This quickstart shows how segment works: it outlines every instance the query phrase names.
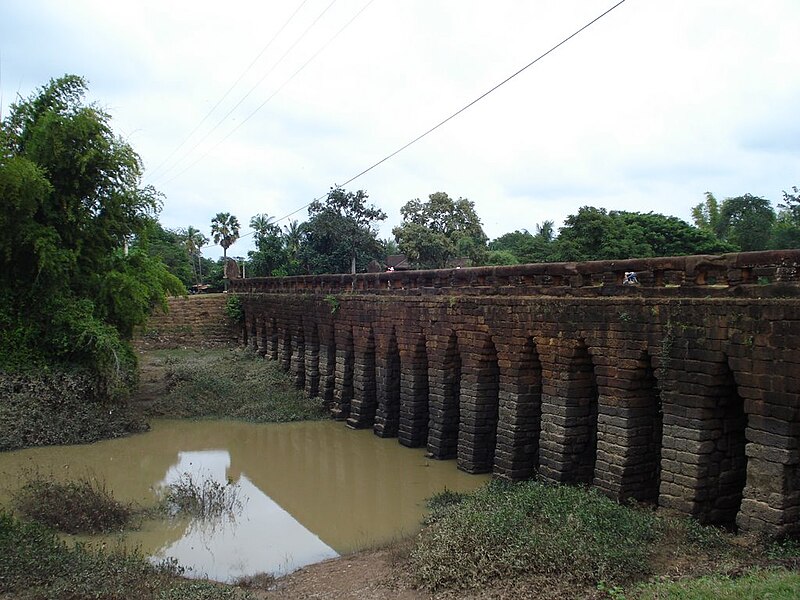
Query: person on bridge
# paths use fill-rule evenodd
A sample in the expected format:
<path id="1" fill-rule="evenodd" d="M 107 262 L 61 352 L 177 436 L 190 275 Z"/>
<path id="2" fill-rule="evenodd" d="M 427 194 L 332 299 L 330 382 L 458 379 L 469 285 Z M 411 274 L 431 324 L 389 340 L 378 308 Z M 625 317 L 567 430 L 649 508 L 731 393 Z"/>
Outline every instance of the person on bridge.
<path id="1" fill-rule="evenodd" d="M 624 280 L 623 281 L 623 285 L 633 285 L 639 283 L 636 272 L 632 271 L 628 272 L 625 272 Z"/>

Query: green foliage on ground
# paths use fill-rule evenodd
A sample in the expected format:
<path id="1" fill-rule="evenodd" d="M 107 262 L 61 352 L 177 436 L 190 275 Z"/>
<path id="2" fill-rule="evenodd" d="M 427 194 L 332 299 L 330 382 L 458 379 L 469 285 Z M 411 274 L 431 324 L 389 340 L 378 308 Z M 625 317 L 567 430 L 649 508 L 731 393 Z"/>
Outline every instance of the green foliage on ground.
<path id="1" fill-rule="evenodd" d="M 88 443 L 147 430 L 148 426 L 129 405 L 109 401 L 110 392 L 102 386 L 108 381 L 83 371 L 76 372 L 50 371 L 44 370 L 40 375 L 0 375 L 0 451 L 37 446 Z"/>
<path id="2" fill-rule="evenodd" d="M 302 390 L 296 389 L 289 375 L 283 372 L 278 365 L 246 349 L 230 350 L 176 351 L 157 351 L 152 354 L 167 371 L 168 392 L 157 400 L 149 410 L 155 416 L 238 419 L 254 422 L 283 422 L 325 418 L 326 413 L 319 398 L 308 399 Z"/>
<path id="3" fill-rule="evenodd" d="M 690 579 L 661 582 L 644 585 L 632 591 L 629 597 L 639 600 L 746 600 L 759 599 L 782 600 L 795 600 L 800 592 L 800 572 L 783 569 L 765 569 L 755 568 L 742 573 L 738 573 L 734 576 L 720 574 Z"/>
<path id="4" fill-rule="evenodd" d="M 431 521 L 421 534 L 417 546 L 411 555 L 412 567 L 420 584 L 429 589 L 452 588 L 476 588 L 496 579 L 531 574 L 539 574 L 579 582 L 624 582 L 647 574 L 653 545 L 660 535 L 659 522 L 652 513 L 623 506 L 603 496 L 595 490 L 527 482 L 512 484 L 497 481 L 458 502 L 447 502 L 432 513 Z"/>
<path id="5" fill-rule="evenodd" d="M 532 586 L 542 588 L 536 597 L 580 597 L 624 599 L 644 599 L 768 598 L 787 599 L 800 597 L 800 575 L 797 570 L 800 546 L 796 539 L 767 542 L 750 539 L 737 539 L 720 529 L 702 525 L 693 519 L 665 516 L 646 507 L 625 506 L 601 495 L 596 489 L 525 481 L 514 484 L 496 480 L 472 495 L 446 491 L 429 499 L 431 514 L 412 551 L 409 564 L 412 576 L 421 587 L 432 591 L 489 588 L 516 590 Z"/>
<path id="6" fill-rule="evenodd" d="M 193 599 L 222 600 L 251 597 L 245 592 L 204 581 L 187 581 L 179 577 L 180 569 L 171 564 L 153 565 L 138 552 L 124 551 L 105 552 L 82 545 L 71 546 L 59 539 L 53 531 L 41 524 L 19 520 L 4 512 L 0 512 L 0 594 L 7 594 L 18 600 L 185 600 Z"/>
<path id="7" fill-rule="evenodd" d="M 34 472 L 13 495 L 12 503 L 16 511 L 28 519 L 65 533 L 96 533 L 122 530 L 129 526 L 136 512 L 133 506 L 116 500 L 103 482 L 93 477 L 85 477 L 65 482 L 56 481 L 52 476 Z"/>

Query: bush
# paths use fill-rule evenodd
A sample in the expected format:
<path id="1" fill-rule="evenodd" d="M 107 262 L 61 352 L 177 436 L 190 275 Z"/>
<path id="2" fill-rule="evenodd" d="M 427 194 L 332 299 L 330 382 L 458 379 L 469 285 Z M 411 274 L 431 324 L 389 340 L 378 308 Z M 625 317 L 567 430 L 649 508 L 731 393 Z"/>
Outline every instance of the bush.
<path id="1" fill-rule="evenodd" d="M 249 594 L 203 581 L 186 581 L 178 578 L 179 570 L 172 564 L 153 565 L 137 552 L 114 551 L 108 554 L 79 544 L 71 547 L 57 537 L 53 531 L 40 524 L 21 521 L 0 510 L 0 594 L 12 594 L 16 600 L 212 600 L 247 599 Z"/>
<path id="2" fill-rule="evenodd" d="M 419 583 L 428 589 L 480 587 L 493 579 L 528 574 L 535 574 L 592 584 L 602 581 L 612 583 L 623 582 L 647 573 L 652 544 L 659 538 L 659 521 L 652 513 L 623 506 L 603 496 L 595 490 L 564 486 L 553 486 L 532 482 L 513 484 L 497 481 L 457 503 L 448 502 L 446 509 L 435 512 L 429 525 L 423 531 L 411 556 L 412 568 Z"/>
<path id="3" fill-rule="evenodd" d="M 16 509 L 27 518 L 65 533 L 97 533 L 124 529 L 130 522 L 135 512 L 133 506 L 117 501 L 106 488 L 104 483 L 94 478 L 85 478 L 64 483 L 58 482 L 51 478 L 36 474 L 27 480 L 13 496 L 13 503 Z"/>
<path id="4" fill-rule="evenodd" d="M 196 481 L 190 473 L 183 473 L 177 482 L 166 486 L 162 493 L 163 497 L 162 501 L 167 511 L 172 515 L 181 514 L 186 514 L 204 519 L 225 515 L 234 516 L 242 510 L 242 504 L 239 498 L 240 488 L 238 484 L 230 481 L 224 484 L 211 480 Z"/>

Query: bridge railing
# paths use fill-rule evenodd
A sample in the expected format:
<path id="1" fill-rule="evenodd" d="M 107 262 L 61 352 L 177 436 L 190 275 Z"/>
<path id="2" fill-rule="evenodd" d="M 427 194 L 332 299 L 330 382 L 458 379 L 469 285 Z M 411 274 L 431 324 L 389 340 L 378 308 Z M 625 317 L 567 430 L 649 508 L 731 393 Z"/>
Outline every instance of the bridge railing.
<path id="1" fill-rule="evenodd" d="M 231 281 L 231 289 L 238 293 L 299 293 L 332 294 L 347 292 L 372 293 L 444 293 L 448 290 L 459 290 L 463 295 L 469 293 L 568 295 L 618 295 L 623 294 L 713 296 L 767 294 L 800 296 L 800 249 L 725 254 L 579 262 L 539 263 L 522 265 L 428 270 L 416 270 L 375 273 L 320 275 L 239 279 Z M 625 273 L 636 272 L 637 284 L 625 285 Z"/>

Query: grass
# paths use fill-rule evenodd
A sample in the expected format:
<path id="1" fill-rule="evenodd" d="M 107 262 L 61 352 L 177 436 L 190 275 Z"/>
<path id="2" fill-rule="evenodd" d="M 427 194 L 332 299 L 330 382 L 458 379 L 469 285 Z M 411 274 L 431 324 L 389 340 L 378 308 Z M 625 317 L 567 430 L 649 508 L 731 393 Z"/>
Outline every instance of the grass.
<path id="1" fill-rule="evenodd" d="M 129 526 L 136 512 L 134 506 L 117 501 L 106 487 L 104 482 L 93 477 L 86 477 L 62 483 L 49 476 L 34 472 L 13 495 L 12 503 L 17 511 L 26 518 L 60 531 L 73 534 L 80 533 L 97 533 L 121 530 Z"/>
<path id="2" fill-rule="evenodd" d="M 163 368 L 167 381 L 167 392 L 153 402 L 148 410 L 149 415 L 185 418 L 217 418 L 236 419 L 254 422 L 283 422 L 326 418 L 327 414 L 319 398 L 308 399 L 302 390 L 296 390 L 289 376 L 275 364 L 246 349 L 231 350 L 175 351 L 159 351 L 151 353 L 151 368 Z"/>
<path id="3" fill-rule="evenodd" d="M 22 521 L 4 512 L 0 512 L 0 594 L 6 594 L 18 600 L 187 600 L 226 600 L 251 597 L 246 592 L 205 581 L 188 581 L 179 577 L 181 571 L 171 564 L 153 565 L 137 552 L 112 551 L 108 553 L 81 545 L 69 546 L 47 527 L 37 523 Z"/>
<path id="4" fill-rule="evenodd" d="M 471 495 L 445 491 L 429 500 L 431 514 L 410 555 L 407 566 L 416 585 L 433 592 L 451 593 L 471 589 L 493 589 L 505 592 L 522 590 L 536 598 L 569 598 L 578 597 L 641 600 L 728 598 L 774 598 L 780 600 L 800 597 L 800 542 L 791 539 L 767 543 L 736 537 L 717 528 L 704 526 L 692 520 L 657 514 L 651 508 L 623 505 L 608 499 L 595 490 L 571 486 L 547 485 L 532 481 L 513 484 L 496 480 Z"/>
<path id="5" fill-rule="evenodd" d="M 445 588 L 478 588 L 494 580 L 526 574 L 535 574 L 593 584 L 602 581 L 613 583 L 623 582 L 649 574 L 649 560 L 654 543 L 659 537 L 659 522 L 652 513 L 623 506 L 604 497 L 596 491 L 567 486 L 554 486 L 531 482 L 512 484 L 497 481 L 459 501 L 436 502 L 429 525 L 422 532 L 418 543 L 411 555 L 411 566 L 421 586 L 434 590 Z"/>
<path id="6" fill-rule="evenodd" d="M 632 592 L 631 598 L 642 600 L 746 600 L 759 599 L 782 600 L 796 600 L 800 591 L 800 573 L 783 569 L 766 569 L 754 568 L 734 577 L 721 574 L 671 582 L 660 582 L 641 586 Z"/>

